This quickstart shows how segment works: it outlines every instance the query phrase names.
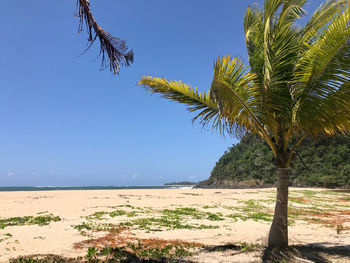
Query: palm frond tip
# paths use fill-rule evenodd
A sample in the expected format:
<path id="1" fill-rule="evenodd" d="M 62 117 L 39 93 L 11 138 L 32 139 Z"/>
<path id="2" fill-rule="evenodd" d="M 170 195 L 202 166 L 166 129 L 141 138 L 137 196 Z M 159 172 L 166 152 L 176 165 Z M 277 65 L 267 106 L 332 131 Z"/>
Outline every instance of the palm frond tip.
<path id="1" fill-rule="evenodd" d="M 138 85 L 140 85 L 151 92 L 159 94 L 161 97 L 185 104 L 190 112 L 197 112 L 197 115 L 193 119 L 193 121 L 199 121 L 204 127 L 210 123 L 211 123 L 212 129 L 218 130 L 222 135 L 226 132 L 231 133 L 231 126 L 228 118 L 227 118 L 220 113 L 218 106 L 215 100 L 211 98 L 209 92 L 201 92 L 196 88 L 192 88 L 191 86 L 187 85 L 181 81 L 169 81 L 163 78 L 158 78 L 150 76 L 145 76 L 139 81 Z"/>
<path id="2" fill-rule="evenodd" d="M 89 46 L 84 52 L 89 49 L 96 40 L 98 38 L 100 42 L 100 55 L 102 56 L 101 67 L 103 69 L 109 67 L 111 72 L 118 75 L 121 65 L 125 66 L 129 66 L 134 60 L 134 53 L 132 49 L 128 51 L 128 47 L 125 41 L 119 38 L 114 37 L 107 32 L 101 27 L 97 23 L 91 12 L 89 0 L 77 0 L 77 14 L 80 20 L 79 23 L 78 32 L 83 31 L 83 27 L 85 23 L 88 33 L 88 40 Z"/>

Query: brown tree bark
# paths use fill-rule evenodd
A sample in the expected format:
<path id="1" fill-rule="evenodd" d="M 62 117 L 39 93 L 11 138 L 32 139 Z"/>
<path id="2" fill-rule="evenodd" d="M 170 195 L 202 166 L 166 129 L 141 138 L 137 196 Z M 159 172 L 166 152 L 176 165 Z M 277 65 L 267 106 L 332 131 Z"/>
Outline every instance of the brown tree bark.
<path id="1" fill-rule="evenodd" d="M 288 168 L 277 168 L 277 193 L 275 209 L 273 221 L 270 230 L 268 240 L 268 247 L 285 248 L 288 246 L 288 189 L 289 179 Z"/>

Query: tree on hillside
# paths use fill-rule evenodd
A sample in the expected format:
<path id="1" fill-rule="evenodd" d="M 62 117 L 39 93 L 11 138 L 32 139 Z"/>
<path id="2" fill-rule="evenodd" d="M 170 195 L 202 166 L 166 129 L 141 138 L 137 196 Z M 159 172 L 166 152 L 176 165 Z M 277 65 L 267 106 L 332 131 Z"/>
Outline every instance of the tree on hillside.
<path id="1" fill-rule="evenodd" d="M 210 90 L 203 93 L 180 81 L 169 81 L 165 79 L 148 76 L 142 78 L 139 83 L 151 92 L 160 94 L 165 98 L 186 104 L 191 112 L 200 112 L 193 118 L 205 125 L 210 125 L 221 132 L 239 136 L 246 133 L 257 134 L 263 138 L 274 154 L 274 163 L 277 168 L 277 193 L 274 218 L 270 229 L 268 243 L 269 247 L 288 247 L 288 187 L 289 181 L 288 168 L 296 148 L 306 136 L 333 135 L 350 131 L 350 6 L 346 0 L 335 0 L 329 1 L 320 6 L 303 26 L 295 24 L 304 14 L 303 6 L 307 0 L 265 0 L 264 9 L 248 7 L 244 19 L 245 40 L 249 59 L 249 67 L 246 67 L 241 59 L 228 56 L 218 58 L 214 67 L 214 75 Z"/>
<path id="2" fill-rule="evenodd" d="M 134 60 L 134 55 L 133 50 L 128 51 L 127 45 L 125 41 L 119 38 L 114 37 L 107 32 L 101 27 L 97 23 L 91 12 L 89 0 L 77 0 L 77 15 L 80 20 L 78 32 L 82 32 L 85 23 L 88 34 L 88 41 L 89 45 L 86 50 L 88 50 L 96 40 L 98 38 L 100 42 L 100 54 L 102 57 L 101 68 L 109 67 L 111 72 L 118 75 L 121 64 L 123 66 L 129 66 Z"/>
<path id="3" fill-rule="evenodd" d="M 317 139 L 310 137 L 305 138 L 300 144 L 296 150 L 289 172 L 289 176 L 290 184 L 303 186 L 334 187 L 350 187 L 350 176 L 349 172 L 350 164 L 350 137 L 346 136 L 340 136 L 324 137 L 322 136 Z M 198 185 L 205 187 L 215 187 L 223 185 L 246 186 L 252 186 L 273 184 L 276 180 L 276 167 L 272 164 L 273 154 L 266 143 L 260 137 L 247 134 L 242 138 L 240 142 L 230 147 L 218 161 L 212 171 L 209 179 L 202 182 Z"/>

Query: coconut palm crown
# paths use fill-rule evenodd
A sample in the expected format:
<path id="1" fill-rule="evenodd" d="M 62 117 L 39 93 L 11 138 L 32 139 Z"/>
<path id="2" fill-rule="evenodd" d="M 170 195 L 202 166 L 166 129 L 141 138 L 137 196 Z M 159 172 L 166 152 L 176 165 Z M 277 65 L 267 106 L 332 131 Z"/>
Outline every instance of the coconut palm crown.
<path id="1" fill-rule="evenodd" d="M 317 9 L 303 26 L 296 24 L 305 13 L 303 7 L 307 0 L 266 0 L 263 9 L 248 7 L 244 19 L 245 40 L 249 61 L 248 67 L 240 58 L 233 58 L 229 56 L 219 57 L 214 66 L 214 75 L 210 90 L 203 93 L 180 81 L 169 81 L 163 78 L 144 76 L 138 83 L 153 93 L 159 93 L 162 97 L 186 104 L 190 112 L 198 112 L 193 120 L 198 120 L 204 125 L 209 125 L 223 133 L 238 135 L 249 133 L 256 134 L 262 137 L 273 151 L 277 170 L 277 194 L 274 218 L 269 234 L 268 247 L 288 247 L 288 186 L 289 182 L 288 171 L 295 149 L 306 136 L 331 135 L 350 132 L 350 7 L 349 2 L 342 0 L 327 1 Z"/>

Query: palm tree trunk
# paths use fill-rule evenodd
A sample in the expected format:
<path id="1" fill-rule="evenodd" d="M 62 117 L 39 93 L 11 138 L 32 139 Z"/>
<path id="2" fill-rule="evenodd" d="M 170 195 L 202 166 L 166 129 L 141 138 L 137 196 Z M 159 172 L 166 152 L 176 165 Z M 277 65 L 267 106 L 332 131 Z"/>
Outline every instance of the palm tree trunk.
<path id="1" fill-rule="evenodd" d="M 277 175 L 278 179 L 277 184 L 277 195 L 274 216 L 272 224 L 270 230 L 268 240 L 268 247 L 286 248 L 288 245 L 288 189 L 289 179 L 288 168 L 280 168 L 280 166 L 277 170 Z"/>

